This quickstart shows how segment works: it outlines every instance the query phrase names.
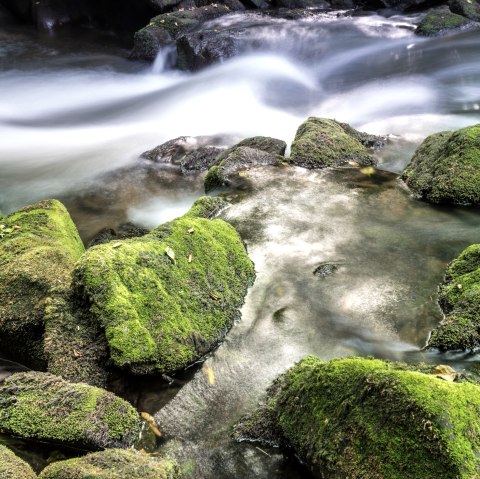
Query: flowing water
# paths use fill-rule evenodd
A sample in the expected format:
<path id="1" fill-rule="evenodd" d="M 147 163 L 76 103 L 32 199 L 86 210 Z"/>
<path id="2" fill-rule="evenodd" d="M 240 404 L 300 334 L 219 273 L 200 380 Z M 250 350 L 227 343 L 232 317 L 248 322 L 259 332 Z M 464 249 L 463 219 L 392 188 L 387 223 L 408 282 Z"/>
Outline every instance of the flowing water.
<path id="1" fill-rule="evenodd" d="M 0 208 L 6 213 L 40 198 L 57 197 L 66 203 L 86 242 L 102 227 L 115 227 L 128 220 L 149 228 L 183 213 L 202 192 L 202 176 L 183 176 L 173 168 L 145 166 L 137 157 L 144 151 L 179 135 L 216 135 L 225 145 L 251 135 L 275 136 L 290 143 L 299 124 L 310 115 L 330 117 L 371 133 L 391 134 L 391 141 L 378 155 L 380 169 L 368 176 L 355 169 L 315 171 L 289 167 L 256 169 L 248 173 L 248 189 L 225 194 L 233 205 L 221 214 L 238 228 L 256 265 L 257 280 L 248 293 L 240 321 L 235 324 L 223 344 L 200 365 L 183 374 L 167 389 L 160 379 L 151 378 L 125 392 L 141 409 L 155 414 L 168 448 L 193 478 L 308 478 L 300 463 L 276 451 L 230 441 L 231 426 L 258 403 L 271 379 L 308 353 L 325 359 L 349 355 L 366 355 L 411 361 L 448 362 L 461 367 L 473 358 L 421 352 L 430 331 L 441 319 L 435 292 L 448 262 L 466 246 L 479 240 L 480 215 L 475 209 L 435 207 L 413 199 L 397 177 L 416 147 L 428 133 L 480 122 L 480 64 L 477 57 L 479 32 L 460 32 L 447 38 L 421 39 L 412 34 L 418 16 L 345 16 L 342 12 L 284 19 L 257 13 L 233 14 L 210 23 L 211 30 L 234 32 L 237 55 L 203 71 L 191 73 L 168 70 L 167 51 L 151 66 L 126 60 L 128 52 L 111 37 L 87 32 L 47 37 L 16 26 L 0 13 Z M 40 468 L 50 453 L 43 450 L 32 460 L 31 449 L 23 453 Z"/>

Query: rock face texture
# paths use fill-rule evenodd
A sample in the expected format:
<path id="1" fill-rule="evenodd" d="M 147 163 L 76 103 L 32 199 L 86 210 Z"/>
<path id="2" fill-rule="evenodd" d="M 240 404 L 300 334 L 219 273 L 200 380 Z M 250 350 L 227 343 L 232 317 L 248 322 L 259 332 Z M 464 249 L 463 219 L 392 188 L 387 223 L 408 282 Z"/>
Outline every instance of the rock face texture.
<path id="1" fill-rule="evenodd" d="M 277 379 L 269 390 L 265 406 L 239 424 L 236 431 L 237 439 L 246 440 L 282 441 L 291 446 L 318 478 L 355 477 L 361 479 L 410 479 L 417 476 L 426 479 L 440 477 L 448 479 L 476 477 L 480 469 L 479 450 L 480 423 L 477 412 L 480 405 L 480 386 L 467 382 L 451 382 L 439 378 L 438 374 L 424 374 L 405 364 L 391 363 L 373 359 L 349 358 L 324 362 L 310 355 Z"/>

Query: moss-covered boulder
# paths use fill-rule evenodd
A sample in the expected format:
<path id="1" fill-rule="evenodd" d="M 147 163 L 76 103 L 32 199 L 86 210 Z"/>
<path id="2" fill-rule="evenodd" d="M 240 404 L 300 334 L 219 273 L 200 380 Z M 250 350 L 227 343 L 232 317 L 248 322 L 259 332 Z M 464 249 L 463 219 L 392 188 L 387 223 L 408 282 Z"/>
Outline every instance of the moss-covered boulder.
<path id="1" fill-rule="evenodd" d="M 219 154 L 213 162 L 204 180 L 205 190 L 207 193 L 217 188 L 228 186 L 238 186 L 243 183 L 242 172 L 258 166 L 279 165 L 283 160 L 287 144 L 283 141 L 275 138 L 258 136 L 245 139 Z"/>
<path id="2" fill-rule="evenodd" d="M 336 167 L 354 164 L 361 166 L 375 165 L 377 163 L 372 156 L 372 151 L 368 148 L 374 137 L 365 133 L 359 132 L 348 125 L 340 123 L 330 119 L 310 117 L 298 129 L 291 147 L 291 155 L 290 160 L 292 164 L 308 168 Z"/>
<path id="3" fill-rule="evenodd" d="M 427 137 L 416 151 L 411 161 L 402 174 L 402 178 L 410 189 L 421 198 L 432 203 L 469 204 L 480 204 L 480 124 L 455 131 L 440 132 Z"/>
<path id="4" fill-rule="evenodd" d="M 449 3 L 450 12 L 460 15 L 476 22 L 480 21 L 480 5 L 478 0 L 450 0 Z"/>
<path id="5" fill-rule="evenodd" d="M 15 455 L 11 450 L 0 444 L 0 479 L 36 479 L 37 476 L 29 465 L 24 461 Z"/>
<path id="6" fill-rule="evenodd" d="M 466 27 L 472 24 L 470 20 L 461 15 L 452 12 L 447 6 L 431 10 L 430 10 L 418 25 L 415 31 L 416 34 L 422 36 L 436 36 L 443 35 L 451 31 Z"/>
<path id="7" fill-rule="evenodd" d="M 173 461 L 164 459 L 158 460 L 144 453 L 140 453 L 132 450 L 111 449 L 89 454 L 83 457 L 57 462 L 50 465 L 41 472 L 38 479 L 157 479 L 180 479 L 180 471 L 178 465 Z"/>
<path id="8" fill-rule="evenodd" d="M 28 206 L 1 220 L 0 227 L 0 349 L 3 355 L 30 366 L 43 369 L 47 365 L 43 347 L 45 309 L 52 290 L 69 284 L 72 270 L 75 263 L 85 250 L 77 231 L 65 207 L 57 200 L 47 200 Z"/>
<path id="9" fill-rule="evenodd" d="M 157 228 L 143 237 L 95 246 L 88 250 L 77 263 L 74 273 L 73 295 L 89 309 L 90 320 L 101 327 L 108 345 L 110 359 L 115 366 L 137 373 L 171 372 L 184 367 L 199 359 L 221 341 L 237 316 L 248 286 L 252 283 L 255 275 L 253 266 L 235 229 L 223 220 L 204 218 L 212 204 L 217 204 L 212 200 L 202 200 L 185 216 Z"/>
<path id="10" fill-rule="evenodd" d="M 448 267 L 444 282 L 439 289 L 439 302 L 446 316 L 439 327 L 432 332 L 429 342 L 429 346 L 438 348 L 442 350 L 470 350 L 480 347 L 480 244 L 475 244 L 465 249 Z"/>
<path id="11" fill-rule="evenodd" d="M 448 382 L 434 375 L 413 371 L 404 365 L 372 359 L 350 358 L 325 362 L 313 357 L 307 357 L 277 379 L 269 390 L 266 405 L 251 417 L 244 420 L 237 430 L 237 438 L 262 440 L 277 435 L 290 445 L 316 476 L 324 479 L 354 477 L 358 479 L 437 479 L 470 479 L 478 476 L 480 469 L 480 386 L 466 382 Z"/>
<path id="12" fill-rule="evenodd" d="M 141 428 L 141 423 L 138 413 L 128 402 L 104 390 L 81 383 L 76 384 L 67 382 L 61 378 L 47 373 L 27 372 L 13 374 L 0 384 L 0 432 L 18 437 L 95 450 L 111 447 L 129 448 L 137 439 Z"/>

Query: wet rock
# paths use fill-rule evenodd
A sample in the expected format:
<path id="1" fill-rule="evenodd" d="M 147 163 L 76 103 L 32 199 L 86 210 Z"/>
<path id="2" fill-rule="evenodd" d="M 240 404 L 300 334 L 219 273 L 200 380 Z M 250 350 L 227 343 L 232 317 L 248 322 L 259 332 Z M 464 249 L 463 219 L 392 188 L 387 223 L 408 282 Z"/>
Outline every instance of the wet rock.
<path id="1" fill-rule="evenodd" d="M 204 22 L 225 14 L 231 10 L 225 5 L 219 5 L 215 4 L 197 8 L 192 8 L 187 10 L 172 12 L 156 16 L 150 20 L 149 24 L 134 34 L 134 47 L 131 53 L 131 57 L 135 59 L 140 59 L 151 60 L 155 59 L 161 48 L 171 44 L 182 35 L 196 28 Z"/>
<path id="2" fill-rule="evenodd" d="M 91 322 L 98 325 L 104 332 L 109 350 L 110 360 L 115 366 L 137 374 L 172 372 L 193 363 L 216 346 L 233 323 L 248 287 L 255 277 L 253 266 L 238 235 L 232 226 L 219 219 L 209 220 L 195 215 L 205 216 L 214 202 L 197 202 L 191 212 L 180 218 L 157 228 L 143 237 L 95 246 L 87 251 L 78 262 L 74 272 L 73 295 L 84 310 L 88 310 Z"/>
<path id="3" fill-rule="evenodd" d="M 38 479 L 102 479 L 107 477 L 111 479 L 176 479 L 181 477 L 179 466 L 173 461 L 164 459 L 160 460 L 143 453 L 131 450 L 113 449 L 89 454 L 83 457 L 57 462 L 44 469 Z"/>
<path id="4" fill-rule="evenodd" d="M 24 461 L 16 456 L 11 450 L 0 444 L 0 479 L 36 479 L 37 477 L 32 468 Z"/>
<path id="5" fill-rule="evenodd" d="M 69 286 L 73 265 L 85 250 L 79 236 L 77 230 L 64 206 L 56 200 L 47 200 L 24 208 L 3 219 L 0 226 L 0 348 L 4 356 L 29 366 L 41 369 L 46 368 L 46 358 L 43 350 L 45 311 L 53 289 Z"/>
<path id="6" fill-rule="evenodd" d="M 0 431 L 17 437 L 94 450 L 110 447 L 128 448 L 138 439 L 142 423 L 136 410 L 125 401 L 104 390 L 81 383 L 70 383 L 59 377 L 46 373 L 26 372 L 12 375 L 0 384 Z"/>
<path id="7" fill-rule="evenodd" d="M 422 36 L 436 36 L 448 33 L 450 31 L 471 26 L 472 22 L 468 19 L 460 15 L 451 12 L 447 6 L 431 10 L 427 14 L 418 25 L 415 31 L 416 34 Z"/>
<path id="8" fill-rule="evenodd" d="M 215 158 L 222 152 L 223 148 L 219 148 L 218 145 L 221 139 L 217 137 L 192 137 L 182 136 L 166 142 L 149 151 L 144 152 L 139 158 L 157 163 L 161 163 L 179 166 L 183 174 L 205 171 L 209 168 Z"/>
<path id="9" fill-rule="evenodd" d="M 477 0 L 450 0 L 449 5 L 450 11 L 455 14 L 460 15 L 476 22 L 480 22 L 480 5 Z"/>
<path id="10" fill-rule="evenodd" d="M 302 124 L 297 131 L 293 144 L 292 142 L 290 163 L 307 168 L 318 168 L 343 166 L 354 163 L 363 166 L 373 165 L 377 164 L 372 155 L 372 151 L 366 147 L 364 143 L 375 143 L 374 137 L 365 133 L 358 132 L 349 126 L 329 119 L 311 117 Z M 379 137 L 378 142 L 382 142 Z"/>
<path id="11" fill-rule="evenodd" d="M 439 302 L 445 314 L 445 318 L 439 326 L 432 332 L 428 345 L 444 351 L 449 350 L 472 350 L 480 346 L 480 245 L 476 244 L 468 247 L 450 264 L 446 272 L 445 279 L 439 290 Z"/>
<path id="12" fill-rule="evenodd" d="M 468 479 L 475 476 L 480 464 L 479 453 L 480 444 L 477 438 L 480 428 L 477 411 L 480 406 L 480 386 L 471 383 L 445 381 L 431 374 L 425 374 L 408 365 L 372 359 L 350 358 L 324 362 L 310 355 L 278 378 L 268 390 L 266 404 L 252 415 L 243 419 L 237 427 L 235 434 L 237 440 L 253 440 L 271 443 L 280 442 L 291 447 L 317 478 L 355 477 L 361 479 L 412 478 L 433 479 L 438 477 Z"/>
<path id="13" fill-rule="evenodd" d="M 428 136 L 416 151 L 411 161 L 402 174 L 402 178 L 410 189 L 421 198 L 432 203 L 446 203 L 462 205 L 469 204 L 480 204 L 480 124 L 455 131 L 441 132 Z"/>
<path id="14" fill-rule="evenodd" d="M 323 262 L 318 265 L 313 272 L 313 275 L 322 278 L 324 278 L 331 275 L 335 273 L 341 265 L 341 263 L 333 262 Z"/>
<path id="15" fill-rule="evenodd" d="M 254 137 L 245 139 L 228 149 L 222 152 L 214 161 L 205 179 L 205 190 L 207 193 L 212 190 L 226 186 L 233 187 L 237 187 L 244 183 L 244 178 L 241 173 L 258 166 L 279 165 L 284 159 L 284 155 L 286 148 L 286 142 L 269 137 Z"/>
<path id="16" fill-rule="evenodd" d="M 119 225 L 117 230 L 110 228 L 105 228 L 99 231 L 89 243 L 87 247 L 89 248 L 98 244 L 102 244 L 107 243 L 114 240 L 125 239 L 143 236 L 149 232 L 149 230 L 145 228 L 140 227 L 129 222 Z"/>

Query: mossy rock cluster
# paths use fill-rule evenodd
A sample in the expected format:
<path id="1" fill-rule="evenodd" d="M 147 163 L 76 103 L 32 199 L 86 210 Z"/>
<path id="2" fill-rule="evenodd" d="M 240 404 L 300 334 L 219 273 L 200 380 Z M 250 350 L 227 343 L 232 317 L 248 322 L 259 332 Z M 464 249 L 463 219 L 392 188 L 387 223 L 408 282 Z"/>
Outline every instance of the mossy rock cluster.
<path id="1" fill-rule="evenodd" d="M 476 205 L 480 203 L 480 124 L 455 131 L 440 132 L 427 137 L 416 151 L 411 161 L 402 174 L 402 178 L 410 189 L 419 197 L 432 203 L 445 203 L 461 205 L 471 204 Z"/>
<path id="2" fill-rule="evenodd" d="M 240 186 L 243 182 L 241 175 L 244 171 L 260 166 L 276 166 L 285 160 L 284 156 L 287 144 L 284 141 L 269 137 L 258 136 L 245 139 L 228 149 L 220 153 L 212 163 L 205 179 L 205 190 L 207 193 L 215 189 L 227 186 L 233 187 Z"/>
<path id="3" fill-rule="evenodd" d="M 445 317 L 440 326 L 432 332 L 429 342 L 429 346 L 438 348 L 443 351 L 448 350 L 472 350 L 480 347 L 480 244 L 474 244 L 465 249 L 448 267 L 444 282 L 440 287 L 439 294 L 439 301 L 442 308 L 445 313 Z"/>
<path id="4" fill-rule="evenodd" d="M 450 3 L 450 7 L 444 6 L 430 10 L 417 26 L 415 33 L 421 36 L 437 36 L 444 35 L 452 31 L 475 26 L 472 20 L 477 20 L 479 15 L 480 10 L 476 0 L 471 1 L 457 0 Z"/>
<path id="5" fill-rule="evenodd" d="M 467 382 L 449 382 L 432 375 L 412 370 L 404 365 L 373 359 L 349 358 L 325 362 L 311 356 L 300 362 L 276 380 L 269 390 L 265 406 L 237 426 L 236 439 L 267 440 L 278 437 L 282 438 L 310 468 L 316 477 L 325 478 L 354 477 L 358 479 L 437 479 L 470 479 L 480 474 L 480 386 Z"/>
<path id="6" fill-rule="evenodd" d="M 89 454 L 83 457 L 57 462 L 45 468 L 40 474 L 38 479 L 154 479 L 180 479 L 180 471 L 177 464 L 173 461 L 164 459 L 160 460 L 153 458 L 146 454 L 130 450 L 110 449 L 105 451 Z"/>
<path id="7" fill-rule="evenodd" d="M 49 200 L 40 202 L 22 209 L 1 220 L 0 229 L 0 349 L 4 355 L 32 367 L 45 368 L 47 359 L 43 349 L 43 339 L 45 323 L 45 312 L 52 290 L 69 285 L 71 272 L 75 263 L 85 251 L 75 226 L 64 206 L 56 200 Z"/>
<path id="8" fill-rule="evenodd" d="M 36 479 L 37 477 L 30 465 L 15 455 L 11 450 L 0 444 L 0 479 Z"/>
<path id="9" fill-rule="evenodd" d="M 381 143 L 381 138 L 359 132 L 348 125 L 330 119 L 310 117 L 298 128 L 291 150 L 290 163 L 307 168 L 318 168 L 354 165 L 363 166 L 371 166 L 377 164 L 372 155 L 371 147 Z"/>
<path id="10" fill-rule="evenodd" d="M 123 448 L 132 446 L 138 438 L 141 427 L 141 421 L 137 412 L 129 403 L 109 392 L 83 383 L 70 383 L 54 375 L 34 371 L 14 374 L 5 379 L 0 385 L 0 432 L 22 438 L 93 450 L 109 447 L 118 447 Z"/>

